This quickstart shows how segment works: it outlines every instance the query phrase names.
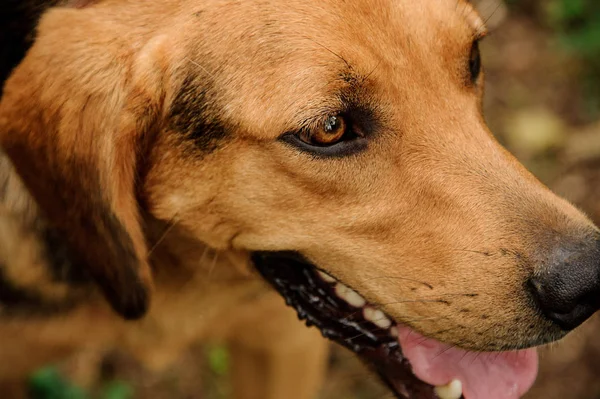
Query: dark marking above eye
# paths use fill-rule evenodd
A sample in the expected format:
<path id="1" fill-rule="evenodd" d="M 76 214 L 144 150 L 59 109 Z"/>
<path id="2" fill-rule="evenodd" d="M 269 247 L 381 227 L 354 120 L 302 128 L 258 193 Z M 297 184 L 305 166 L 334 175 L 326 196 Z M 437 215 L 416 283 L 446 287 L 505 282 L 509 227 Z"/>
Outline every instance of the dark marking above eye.
<path id="1" fill-rule="evenodd" d="M 219 142 L 223 140 L 227 135 L 227 130 L 219 115 L 220 114 L 216 107 L 215 95 L 212 92 L 208 77 L 204 76 L 201 81 L 190 75 L 185 78 L 176 95 L 170 110 L 170 128 L 175 131 L 181 134 L 184 139 L 192 141 L 198 149 L 205 153 L 214 151 L 218 146 Z"/>

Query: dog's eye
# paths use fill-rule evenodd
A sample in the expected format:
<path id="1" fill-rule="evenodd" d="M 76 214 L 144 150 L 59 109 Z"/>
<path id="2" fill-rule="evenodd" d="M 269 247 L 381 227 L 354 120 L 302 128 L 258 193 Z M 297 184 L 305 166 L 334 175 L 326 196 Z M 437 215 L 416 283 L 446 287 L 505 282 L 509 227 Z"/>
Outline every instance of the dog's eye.
<path id="1" fill-rule="evenodd" d="M 477 81 L 481 73 L 481 56 L 479 46 L 479 41 L 475 41 L 472 46 L 470 55 L 469 60 L 469 67 L 471 80 L 474 84 Z"/>
<path id="2" fill-rule="evenodd" d="M 366 148 L 367 141 L 363 133 L 345 117 L 339 114 L 330 116 L 310 127 L 306 127 L 297 132 L 288 133 L 282 136 L 281 140 L 298 148 L 303 151 L 311 153 L 315 155 L 326 157 L 339 157 L 352 154 Z"/>
<path id="3" fill-rule="evenodd" d="M 299 134 L 299 138 L 307 144 L 318 146 L 329 146 L 334 144 L 343 139 L 347 132 L 348 125 L 342 116 L 330 116 L 313 130 L 308 129 L 300 133 Z"/>

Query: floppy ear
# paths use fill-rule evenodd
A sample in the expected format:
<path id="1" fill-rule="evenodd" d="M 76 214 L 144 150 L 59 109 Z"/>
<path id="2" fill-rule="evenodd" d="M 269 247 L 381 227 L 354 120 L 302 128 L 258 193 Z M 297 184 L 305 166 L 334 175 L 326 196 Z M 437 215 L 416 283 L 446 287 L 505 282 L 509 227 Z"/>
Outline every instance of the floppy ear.
<path id="1" fill-rule="evenodd" d="M 51 10 L 40 23 L 36 43 L 8 80 L 0 106 L 0 138 L 6 152 L 47 218 L 67 242 L 77 261 L 97 283 L 114 309 L 124 317 L 130 319 L 141 317 L 149 306 L 152 288 L 152 280 L 146 243 L 141 224 L 138 197 L 138 172 L 149 138 L 157 124 L 162 97 L 160 80 L 163 71 L 156 68 L 154 56 L 161 48 L 151 43 L 137 53 L 131 52 L 117 32 L 110 36 L 100 22 L 78 15 L 79 10 Z"/>

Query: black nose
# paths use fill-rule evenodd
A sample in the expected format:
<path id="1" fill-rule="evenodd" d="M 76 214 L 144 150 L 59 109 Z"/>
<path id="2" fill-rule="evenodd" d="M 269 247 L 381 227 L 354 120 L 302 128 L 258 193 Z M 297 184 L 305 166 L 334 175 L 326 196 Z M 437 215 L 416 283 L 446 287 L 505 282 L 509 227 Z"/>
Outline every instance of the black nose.
<path id="1" fill-rule="evenodd" d="M 546 317 L 553 321 L 565 330 L 572 330 L 581 324 L 600 308 L 600 246 L 597 240 L 591 241 L 587 244 L 581 244 L 569 249 L 562 248 L 555 250 L 544 266 L 540 268 L 528 282 L 529 287 L 540 309 Z"/>

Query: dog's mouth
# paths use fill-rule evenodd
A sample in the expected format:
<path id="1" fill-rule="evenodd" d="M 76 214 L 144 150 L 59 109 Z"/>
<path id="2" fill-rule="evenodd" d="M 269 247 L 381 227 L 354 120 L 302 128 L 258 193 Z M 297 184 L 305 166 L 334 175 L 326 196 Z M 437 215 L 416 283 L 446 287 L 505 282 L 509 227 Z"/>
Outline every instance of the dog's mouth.
<path id="1" fill-rule="evenodd" d="M 319 328 L 324 336 L 350 349 L 375 370 L 398 398 L 411 399 L 427 399 L 431 398 L 450 399 L 518 399 L 532 386 L 537 374 L 538 357 L 535 349 L 506 352 L 470 352 L 422 336 L 410 328 L 394 321 L 378 308 L 369 304 L 361 295 L 329 275 L 319 270 L 302 256 L 294 252 L 258 252 L 253 254 L 252 259 L 259 272 L 283 297 L 288 305 L 296 309 L 299 318 Z"/>

